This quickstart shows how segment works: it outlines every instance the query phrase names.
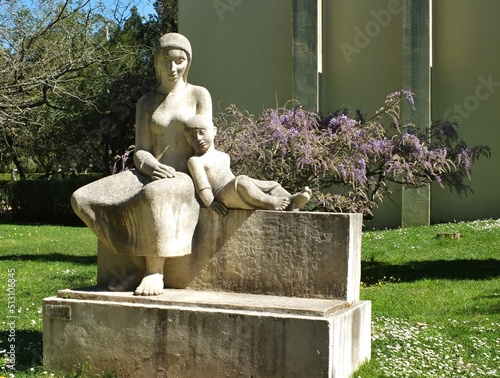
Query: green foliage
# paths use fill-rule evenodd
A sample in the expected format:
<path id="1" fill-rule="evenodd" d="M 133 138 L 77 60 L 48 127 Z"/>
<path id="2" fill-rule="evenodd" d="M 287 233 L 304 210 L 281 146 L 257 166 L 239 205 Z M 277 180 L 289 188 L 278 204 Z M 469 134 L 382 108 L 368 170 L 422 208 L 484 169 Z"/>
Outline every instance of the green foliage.
<path id="1" fill-rule="evenodd" d="M 22 179 L 27 178 L 30 172 L 43 172 L 47 175 L 59 171 L 95 172 L 110 173 L 114 157 L 134 142 L 135 102 L 155 84 L 152 59 L 152 52 L 160 34 L 177 30 L 177 0 L 158 2 L 155 6 L 161 13 L 146 18 L 139 15 L 137 8 L 117 0 L 112 4 L 95 3 L 84 0 L 41 0 L 31 3 L 13 0 L 2 6 L 0 17 L 0 134 L 2 138 L 0 145 L 0 171 L 10 171 L 14 165 Z"/>
<path id="2" fill-rule="evenodd" d="M 110 59 L 103 34 L 99 31 L 104 27 L 103 17 L 89 7 L 89 3 L 83 0 L 71 1 L 48 0 L 40 1 L 35 5 L 17 1 L 10 2 L 0 16 L 0 131 L 4 142 L 0 147 L 3 163 L 9 160 L 15 164 L 21 177 L 25 178 L 26 166 L 30 163 L 39 164 L 46 169 L 67 145 L 64 129 L 58 128 L 59 124 L 64 124 L 62 117 L 68 109 L 68 102 L 77 100 L 82 106 L 92 106 L 92 98 L 80 88 L 88 77 L 82 74 L 90 67 L 99 62 Z M 41 150 L 45 155 L 41 159 Z"/>
<path id="3" fill-rule="evenodd" d="M 74 213 L 71 207 L 70 200 L 72 193 L 77 189 L 99 178 L 101 176 L 91 175 L 81 175 L 76 177 L 31 180 L 11 181 L 0 181 L 0 200 L 2 200 L 2 211 L 5 217 L 9 217 L 13 220 L 20 222 L 54 224 L 79 225 L 83 224 Z"/>
<path id="4" fill-rule="evenodd" d="M 167 31 L 176 32 L 178 31 L 178 0 L 171 0 L 167 1 L 159 0 L 154 1 L 154 7 L 156 11 L 157 15 L 157 21 L 156 25 L 158 33 L 156 34 L 161 35 Z"/>

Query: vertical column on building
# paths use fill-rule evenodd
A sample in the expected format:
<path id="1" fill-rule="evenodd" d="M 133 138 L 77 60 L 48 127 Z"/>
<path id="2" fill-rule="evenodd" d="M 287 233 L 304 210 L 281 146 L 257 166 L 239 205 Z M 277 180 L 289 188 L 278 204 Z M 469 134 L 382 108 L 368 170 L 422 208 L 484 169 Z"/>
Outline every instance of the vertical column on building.
<path id="1" fill-rule="evenodd" d="M 414 94 L 416 110 L 407 105 L 403 109 L 403 123 L 415 123 L 420 129 L 424 129 L 430 125 L 431 119 L 431 60 L 432 56 L 431 39 L 431 22 L 432 0 L 405 0 L 403 4 L 403 88 L 411 90 Z M 430 224 L 430 184 L 417 189 L 403 189 L 402 198 L 402 227 L 425 225 Z"/>
<path id="2" fill-rule="evenodd" d="M 293 4 L 293 43 L 292 47 L 293 59 L 292 80 L 293 98 L 298 101 L 306 108 L 310 110 L 318 110 L 319 106 L 319 71 L 321 63 L 320 51 L 321 35 L 320 31 L 321 23 L 321 0 L 292 0 Z"/>

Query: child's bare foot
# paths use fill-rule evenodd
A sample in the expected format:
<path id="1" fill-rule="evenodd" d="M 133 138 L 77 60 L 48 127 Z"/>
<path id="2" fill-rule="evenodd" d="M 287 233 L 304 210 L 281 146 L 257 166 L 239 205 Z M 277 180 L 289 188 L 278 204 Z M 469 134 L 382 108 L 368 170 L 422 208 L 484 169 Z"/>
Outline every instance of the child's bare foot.
<path id="1" fill-rule="evenodd" d="M 286 209 L 290 204 L 291 199 L 286 197 L 277 197 L 269 195 L 270 196 L 266 196 L 265 201 L 262 201 L 262 208 L 268 210 L 272 210 L 281 211 Z"/>
<path id="2" fill-rule="evenodd" d="M 289 208 L 289 210 L 293 211 L 297 211 L 301 208 L 310 200 L 312 192 L 309 188 L 310 187 L 306 187 L 303 189 L 305 190 L 300 193 L 295 194 L 291 196 L 291 200 Z"/>
<path id="3" fill-rule="evenodd" d="M 154 295 L 158 295 L 162 294 L 164 286 L 163 275 L 158 273 L 154 273 L 154 274 L 145 275 L 140 284 L 135 291 L 134 295 L 150 296 Z"/>
<path id="4" fill-rule="evenodd" d="M 274 207 L 274 210 L 282 211 L 286 209 L 290 204 L 291 199 L 290 198 L 282 197 L 278 197 L 275 199 L 277 199 L 276 203 Z"/>

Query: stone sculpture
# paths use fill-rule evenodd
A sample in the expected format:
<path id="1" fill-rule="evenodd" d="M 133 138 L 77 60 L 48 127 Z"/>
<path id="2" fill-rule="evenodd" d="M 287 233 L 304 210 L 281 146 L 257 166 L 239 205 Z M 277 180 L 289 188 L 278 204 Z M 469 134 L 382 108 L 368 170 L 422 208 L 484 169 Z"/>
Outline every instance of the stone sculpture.
<path id="1" fill-rule="evenodd" d="M 140 378 L 160 377 L 253 376 L 326 376 L 338 378 L 350 377 L 360 364 L 370 358 L 370 302 L 359 300 L 362 215 L 283 211 L 250 211 L 259 208 L 277 210 L 297 210 L 310 199 L 310 189 L 291 195 L 275 181 L 262 181 L 243 176 L 235 177 L 230 168 L 229 156 L 215 149 L 210 96 L 206 89 L 186 83 L 192 55 L 189 43 L 182 35 L 171 33 L 160 38 L 154 62 L 159 86 L 139 100 L 136 113 L 136 138 L 135 169 L 104 178 L 77 190 L 72 197 L 72 207 L 99 238 L 98 283 L 113 290 L 126 291 L 138 284 L 134 294 L 158 296 L 133 298 L 127 293 L 112 293 L 89 289 L 59 291 L 58 296 L 44 299 L 44 364 L 52 370 L 70 373 L 83 363 L 89 366 L 89 374 L 100 375 L 112 370 L 121 376 Z M 164 285 L 187 290 L 169 290 L 160 297 Z M 195 192 L 208 208 L 201 210 Z M 226 213 L 228 208 L 244 209 Z"/>
<path id="2" fill-rule="evenodd" d="M 212 106 L 210 94 L 205 88 L 188 84 L 187 78 L 192 58 L 191 45 L 185 37 L 177 33 L 169 33 L 160 37 L 154 60 L 158 86 L 139 100 L 136 108 L 135 165 L 137 170 L 127 171 L 101 179 L 77 190 L 72 197 L 73 209 L 105 246 L 115 253 L 127 256 L 144 256 L 146 263 L 146 271 L 139 286 L 135 290 L 135 295 L 159 295 L 164 287 L 163 274 L 165 258 L 190 254 L 193 235 L 199 216 L 199 205 L 195 198 L 194 184 L 188 174 L 187 161 L 194 152 L 184 136 L 184 124 L 195 115 L 212 116 Z M 108 289 L 122 291 L 129 290 L 131 279 L 111 284 Z"/>
<path id="3" fill-rule="evenodd" d="M 276 181 L 266 181 L 254 179 L 244 175 L 235 176 L 230 169 L 230 158 L 228 154 L 214 149 L 214 138 L 216 134 L 216 129 L 213 125 L 211 118 L 203 115 L 197 115 L 188 120 L 186 127 L 186 137 L 196 154 L 188 160 L 188 169 L 194 181 L 196 192 L 206 207 L 222 215 L 226 214 L 228 208 L 253 210 L 257 209 L 274 210 L 298 210 L 309 201 L 311 192 L 307 186 L 303 192 L 292 195 L 287 191 Z"/>

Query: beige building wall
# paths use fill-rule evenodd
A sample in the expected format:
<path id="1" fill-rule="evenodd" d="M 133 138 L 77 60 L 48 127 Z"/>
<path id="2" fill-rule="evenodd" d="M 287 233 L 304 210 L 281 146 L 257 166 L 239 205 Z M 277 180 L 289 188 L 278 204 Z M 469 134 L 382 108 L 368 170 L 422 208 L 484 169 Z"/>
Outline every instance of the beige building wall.
<path id="1" fill-rule="evenodd" d="M 475 193 L 463 198 L 437 186 L 433 187 L 431 198 L 431 218 L 432 222 L 489 218 L 498 218 L 500 214 L 499 188 L 500 184 L 500 26 L 497 19 L 500 12 L 500 1 L 496 0 L 435 0 L 433 12 L 434 35 L 433 42 L 433 106 L 432 111 L 433 119 L 452 118 L 460 122 L 459 133 L 469 145 L 488 145 L 491 149 L 492 157 L 488 159 L 480 159 L 473 167 L 472 180 L 467 182 Z"/>
<path id="2" fill-rule="evenodd" d="M 179 31 L 191 41 L 194 57 L 189 76 L 189 82 L 206 87 L 211 93 L 214 104 L 214 112 L 225 109 L 229 104 L 233 103 L 254 113 L 260 114 L 264 108 L 283 104 L 292 97 L 292 6 L 290 0 L 180 0 L 179 5 Z"/>
<path id="3" fill-rule="evenodd" d="M 338 0 L 324 0 L 323 7 L 323 64 L 321 90 L 321 109 L 325 113 L 347 106 L 353 110 L 360 109 L 365 116 L 370 117 L 383 106 L 386 95 L 402 88 L 402 2 L 382 0 L 352 0 L 348 1 Z M 381 228 L 399 226 L 401 219 L 401 195 L 400 188 L 395 187 L 390 199 L 386 199 L 380 207 L 374 211 L 375 216 L 373 220 L 365 223 L 367 227 Z"/>
<path id="4" fill-rule="evenodd" d="M 497 125 L 500 100 L 500 49 L 497 39 L 500 35 L 500 25 L 495 18 L 500 12 L 500 0 L 433 0 L 433 65 L 432 118 L 454 117 L 461 121 L 460 133 L 470 145 L 485 144 L 491 147 L 493 156 L 489 159 L 482 159 L 476 164 L 470 185 L 475 193 L 466 197 L 459 197 L 438 186 L 433 187 L 431 200 L 432 208 L 431 218 L 432 222 L 498 217 L 500 213 L 500 202 L 496 197 L 500 181 L 500 156 L 498 152 L 500 129 Z M 179 29 L 192 41 L 194 57 L 189 79 L 191 83 L 205 86 L 212 94 L 215 112 L 233 103 L 254 113 L 260 113 L 264 107 L 282 105 L 292 97 L 292 0 L 179 0 Z M 353 110 L 359 109 L 369 117 L 382 106 L 386 95 L 402 88 L 402 0 L 323 0 L 322 13 L 322 53 L 320 69 L 320 109 L 324 113 L 348 106 Z M 375 219 L 367 223 L 368 228 L 399 227 L 401 220 L 401 192 L 396 188 L 390 199 L 386 199 L 381 207 L 375 211 Z"/>

